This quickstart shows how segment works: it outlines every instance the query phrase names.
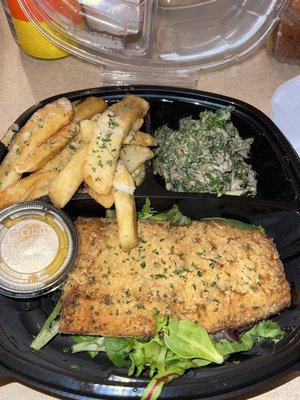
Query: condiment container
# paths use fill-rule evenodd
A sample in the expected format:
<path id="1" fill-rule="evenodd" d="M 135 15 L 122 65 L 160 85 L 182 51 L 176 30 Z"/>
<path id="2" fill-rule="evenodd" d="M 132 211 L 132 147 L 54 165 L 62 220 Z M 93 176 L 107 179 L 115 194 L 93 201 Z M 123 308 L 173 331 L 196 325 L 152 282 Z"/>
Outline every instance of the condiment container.
<path id="1" fill-rule="evenodd" d="M 27 298 L 39 296 L 58 288 L 63 282 L 76 257 L 77 247 L 77 236 L 75 228 L 71 220 L 60 210 L 45 202 L 36 201 L 20 203 L 7 208 L 0 212 L 0 293 L 17 298 Z"/>
<path id="2" fill-rule="evenodd" d="M 291 0 L 288 7 L 285 12 L 276 28 L 270 36 L 267 43 L 267 49 L 269 54 L 273 56 L 279 61 L 294 64 L 300 65 L 300 0 Z"/>
<path id="3" fill-rule="evenodd" d="M 17 0 L 2 0 L 3 5 L 5 8 L 6 13 L 13 35 L 20 47 L 27 55 L 42 59 L 59 59 L 68 56 L 69 53 L 56 45 L 42 34 L 28 18 L 24 13 Z M 28 2 L 28 6 L 39 22 L 43 26 L 47 25 L 47 23 L 38 13 L 33 3 L 34 2 Z M 9 11 L 11 15 L 7 15 Z"/>
<path id="4" fill-rule="evenodd" d="M 106 68 L 101 73 L 102 83 L 133 83 L 172 84 L 179 86 L 194 86 L 199 72 L 211 69 L 215 69 L 230 65 L 246 58 L 262 45 L 279 19 L 289 0 L 243 0 L 237 1 L 225 0 L 73 0 L 17 0 L 26 15 L 45 36 L 56 44 L 72 54 Z M 33 3 L 39 14 L 32 12 L 30 8 Z M 61 8 L 69 11 L 62 13 Z M 41 24 L 40 19 L 47 22 Z"/>

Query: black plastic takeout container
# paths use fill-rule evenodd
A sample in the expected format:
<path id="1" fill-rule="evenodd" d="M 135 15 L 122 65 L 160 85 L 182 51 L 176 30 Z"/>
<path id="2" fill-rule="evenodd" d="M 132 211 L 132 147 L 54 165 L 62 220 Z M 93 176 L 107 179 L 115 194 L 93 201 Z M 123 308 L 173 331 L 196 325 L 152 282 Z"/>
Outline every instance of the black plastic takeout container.
<path id="1" fill-rule="evenodd" d="M 144 182 L 135 193 L 138 209 L 142 206 L 146 197 L 150 197 L 152 205 L 159 210 L 164 210 L 176 203 L 183 213 L 195 219 L 212 216 L 219 216 L 238 219 L 263 226 L 268 234 L 273 237 L 284 265 L 287 278 L 296 294 L 300 289 L 300 217 L 299 213 L 300 173 L 300 161 L 293 149 L 275 125 L 261 112 L 244 102 L 210 93 L 166 87 L 145 86 L 97 88 L 62 94 L 41 101 L 23 113 L 15 122 L 21 127 L 38 108 L 62 96 L 68 96 L 72 101 L 91 95 L 104 97 L 109 103 L 117 101 L 129 92 L 142 96 L 150 102 L 150 110 L 145 119 L 143 130 L 151 133 L 163 123 L 177 129 L 179 119 L 186 116 L 198 117 L 199 112 L 205 109 L 215 110 L 222 106 L 233 105 L 232 120 L 243 138 L 254 137 L 249 160 L 258 175 L 258 192 L 256 197 L 218 196 L 202 193 L 178 193 L 167 191 L 162 180 L 157 176 L 153 176 L 150 165 Z M 57 297 L 57 293 L 29 301 L 15 300 L 0 296 L 0 376 L 8 381 L 15 380 L 27 383 L 34 387 L 62 397 L 73 399 L 138 399 L 148 381 L 146 374 L 137 379 L 127 377 L 127 371 L 115 368 L 105 355 L 100 355 L 93 360 L 84 354 L 78 355 L 64 354 L 62 350 L 72 342 L 66 337 L 57 337 L 40 352 L 31 352 L 28 346 L 49 314 Z M 217 400 L 236 398 L 265 388 L 300 372 L 300 309 L 299 302 L 294 295 L 293 306 L 274 317 L 287 332 L 285 338 L 277 344 L 256 345 L 251 352 L 238 354 L 221 366 L 211 366 L 189 371 L 185 375 L 166 386 L 161 395 L 160 399 L 213 399 Z M 84 193 L 76 194 L 64 210 L 73 218 L 79 216 L 104 216 L 105 210 Z M 0 160 L 4 157 L 6 150 L 3 145 L 0 151 Z"/>

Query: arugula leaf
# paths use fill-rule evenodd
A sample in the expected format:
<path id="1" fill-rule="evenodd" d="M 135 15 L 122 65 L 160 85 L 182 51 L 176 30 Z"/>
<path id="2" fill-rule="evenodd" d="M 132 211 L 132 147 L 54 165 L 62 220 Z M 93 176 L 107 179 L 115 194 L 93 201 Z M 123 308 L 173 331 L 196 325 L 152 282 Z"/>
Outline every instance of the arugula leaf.
<path id="1" fill-rule="evenodd" d="M 261 226 L 257 226 L 243 222 L 238 220 L 225 218 L 221 217 L 210 217 L 206 218 L 202 218 L 201 221 L 210 220 L 214 220 L 221 221 L 228 224 L 241 230 L 248 230 L 252 231 L 257 230 L 264 230 Z"/>
<path id="2" fill-rule="evenodd" d="M 149 367 L 150 369 L 149 375 L 153 376 L 156 371 L 160 372 L 165 371 L 165 359 L 167 348 L 154 337 L 154 338 L 147 342 L 142 342 L 138 340 L 135 340 L 133 351 L 130 355 L 130 358 L 132 362 L 132 366 L 130 372 L 131 376 L 135 372 L 135 376 L 139 376 L 145 367 Z"/>
<path id="3" fill-rule="evenodd" d="M 107 356 L 113 363 L 116 367 L 121 368 L 130 367 L 131 363 L 129 356 L 130 351 L 133 349 L 134 339 L 130 338 L 120 338 L 106 337 L 104 341 Z"/>
<path id="4" fill-rule="evenodd" d="M 269 339 L 276 343 L 283 338 L 284 332 L 277 323 L 270 320 L 262 321 L 240 335 L 239 340 L 232 342 L 225 339 L 215 341 L 210 337 L 205 329 L 198 325 L 184 320 L 179 321 L 173 318 L 159 314 L 156 310 L 153 314 L 155 322 L 155 335 L 150 339 L 145 339 L 102 337 L 83 335 L 85 336 L 70 336 L 75 343 L 72 347 L 72 353 L 87 351 L 91 357 L 95 357 L 100 351 L 105 351 L 108 357 L 117 368 L 128 368 L 128 375 L 139 376 L 146 367 L 149 371 L 149 375 L 151 379 L 144 392 L 142 399 L 147 400 L 156 400 L 160 394 L 165 384 L 184 374 L 187 369 L 203 367 L 213 362 L 220 365 L 228 355 L 238 352 L 250 350 L 255 344 Z M 31 348 L 38 350 L 51 340 L 58 332 L 59 321 L 57 320 L 61 311 L 61 304 L 59 300 L 36 338 L 31 344 Z"/>
<path id="5" fill-rule="evenodd" d="M 262 341 L 266 339 L 270 339 L 276 343 L 282 339 L 284 337 L 285 333 L 280 327 L 280 326 L 277 322 L 270 320 L 263 320 L 257 324 L 249 331 L 248 332 L 255 332 L 256 330 L 256 334 L 255 337 L 257 341 Z M 253 331 L 251 330 L 254 328 L 256 329 Z"/>
<path id="6" fill-rule="evenodd" d="M 168 335 L 165 334 L 164 339 L 167 347 L 180 357 L 188 359 L 199 358 L 219 364 L 224 363 L 224 358 L 216 348 L 213 342 L 205 329 L 193 323 L 184 320 L 178 321 L 170 318 L 168 326 Z"/>
<path id="7" fill-rule="evenodd" d="M 39 333 L 30 345 L 30 348 L 34 350 L 39 350 L 43 347 L 53 338 L 58 334 L 59 322 L 57 319 L 59 317 L 61 310 L 61 304 L 60 299 L 59 299 L 54 308 L 45 322 Z"/>
<path id="8" fill-rule="evenodd" d="M 171 226 L 173 225 L 182 226 L 186 226 L 190 225 L 191 221 L 189 217 L 183 215 L 176 204 L 169 210 L 162 212 L 155 211 L 151 206 L 150 200 L 147 196 L 142 211 L 138 212 L 138 219 L 142 219 L 156 221 L 169 221 Z M 209 217 L 205 218 L 202 218 L 201 221 L 210 220 L 222 221 L 223 222 L 241 230 L 249 230 L 251 231 L 260 230 L 264 231 L 263 227 L 250 224 L 237 220 L 228 218 L 218 217 Z M 115 210 L 106 210 L 106 218 L 112 219 L 116 219 L 116 214 Z"/>
<path id="9" fill-rule="evenodd" d="M 157 336 L 160 332 L 164 333 L 167 328 L 168 324 L 169 318 L 168 316 L 159 314 L 159 312 L 155 309 L 154 309 L 152 314 L 155 322 L 155 335 Z"/>
<path id="10" fill-rule="evenodd" d="M 269 339 L 276 343 L 283 338 L 285 334 L 277 322 L 269 320 L 263 320 L 255 325 L 249 330 L 240 335 L 240 341 L 230 342 L 226 339 L 222 339 L 216 342 L 216 347 L 220 353 L 224 356 L 234 353 L 244 351 L 248 351 L 253 347 L 255 343 L 259 343 Z"/>
<path id="11" fill-rule="evenodd" d="M 186 224 L 186 222 L 190 220 L 188 217 L 183 216 L 179 209 L 177 205 L 173 205 L 172 209 L 168 210 L 169 211 L 162 212 L 154 216 L 152 219 L 158 221 L 170 221 L 170 225 L 180 225 L 182 226 Z M 183 222 L 182 220 L 183 217 Z"/>
<path id="12" fill-rule="evenodd" d="M 159 213 L 151 207 L 150 199 L 147 197 L 143 206 L 142 211 L 138 212 L 138 219 L 143 219 L 157 221 L 169 221 L 171 225 L 186 226 L 191 223 L 191 219 L 188 217 L 183 215 L 179 209 L 177 205 L 173 205 L 173 206 L 170 210 Z"/>
<path id="13" fill-rule="evenodd" d="M 141 219 L 150 219 L 153 215 L 157 213 L 158 212 L 152 209 L 150 199 L 147 197 L 145 201 L 144 205 L 141 211 L 139 212 L 138 213 L 138 218 Z"/>
<path id="14" fill-rule="evenodd" d="M 269 338 L 274 341 L 279 340 L 284 334 L 277 323 L 268 320 L 260 322 L 240 336 L 240 341 L 232 342 L 223 339 L 217 342 L 212 340 L 204 329 L 195 324 L 185 321 L 177 321 L 171 318 L 162 317 L 156 312 L 154 316 L 156 324 L 156 336 L 151 340 L 152 344 L 156 337 L 165 332 L 163 338 L 160 337 L 160 345 L 169 347 L 167 351 L 161 358 L 160 363 L 156 363 L 155 367 L 147 356 L 140 362 L 139 369 L 140 374 L 142 364 L 150 366 L 150 371 L 152 378 L 145 390 L 142 399 L 147 400 L 156 400 L 160 394 L 164 385 L 168 383 L 172 380 L 184 374 L 187 369 L 202 367 L 217 361 L 221 363 L 224 361 L 223 357 L 236 352 L 250 350 L 255 343 Z M 159 358 L 156 347 L 150 358 L 152 359 Z M 153 376 L 153 370 L 157 368 L 157 374 Z M 197 354 L 202 356 L 197 359 Z M 164 362 L 165 366 L 160 364 Z"/>
<path id="15" fill-rule="evenodd" d="M 158 221 L 169 221 L 171 225 L 186 226 L 190 224 L 191 220 L 190 218 L 183 215 L 179 209 L 177 205 L 173 205 L 172 209 L 164 212 L 159 213 L 151 207 L 150 199 L 147 197 L 145 201 L 144 205 L 141 211 L 137 214 L 139 219 Z M 106 218 L 111 219 L 116 219 L 116 210 L 106 210 Z"/>
<path id="16" fill-rule="evenodd" d="M 174 379 L 184 374 L 185 370 L 185 368 L 181 368 L 175 365 L 176 366 L 171 366 L 166 372 L 159 374 L 152 378 L 145 390 L 141 399 L 142 400 L 157 400 L 162 390 L 164 385 L 168 383 Z"/>
<path id="17" fill-rule="evenodd" d="M 155 335 L 151 340 L 147 342 L 139 340 L 134 340 L 134 345 L 129 355 L 132 362 L 129 372 L 129 376 L 134 373 L 138 377 L 145 367 L 149 367 L 149 376 L 152 378 L 144 392 L 142 399 L 149 400 L 153 400 L 157 399 L 164 385 L 174 379 L 184 374 L 185 370 L 191 368 L 208 365 L 212 361 L 223 362 L 223 357 L 217 351 L 212 341 L 205 330 L 197 325 L 186 321 L 180 321 L 160 315 L 157 311 L 154 312 L 155 326 Z M 204 355 L 207 359 L 199 358 Z"/>
<path id="18" fill-rule="evenodd" d="M 192 361 L 194 365 L 194 367 L 202 367 L 207 365 L 211 363 L 211 361 L 200 359 L 193 359 L 193 361 Z M 191 367 L 186 367 L 189 368 L 193 368 Z"/>
<path id="19" fill-rule="evenodd" d="M 198 358 L 191 359 L 187 359 L 180 356 L 179 356 L 169 349 L 168 348 L 165 361 L 167 366 L 175 365 L 175 364 L 185 368 L 185 369 L 205 366 L 211 363 L 211 361 L 206 360 Z"/>
<path id="20" fill-rule="evenodd" d="M 173 205 L 172 209 L 168 210 L 169 211 L 162 212 L 152 216 L 150 219 L 156 221 L 169 221 L 171 226 L 173 225 L 182 226 L 186 226 L 190 224 L 192 220 L 188 217 L 183 215 L 180 210 L 179 210 L 177 205 Z"/>
<path id="21" fill-rule="evenodd" d="M 93 358 L 100 352 L 105 350 L 104 342 L 104 338 L 103 337 L 95 336 L 86 336 L 88 335 L 76 336 L 72 335 L 71 338 L 75 343 L 72 347 L 72 353 L 85 352 L 87 352 L 90 357 Z"/>

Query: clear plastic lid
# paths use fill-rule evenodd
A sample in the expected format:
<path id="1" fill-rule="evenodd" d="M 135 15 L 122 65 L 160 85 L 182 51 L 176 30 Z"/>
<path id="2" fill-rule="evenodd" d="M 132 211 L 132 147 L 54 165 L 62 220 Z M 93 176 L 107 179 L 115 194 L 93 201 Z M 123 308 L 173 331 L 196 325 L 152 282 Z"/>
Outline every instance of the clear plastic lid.
<path id="1" fill-rule="evenodd" d="M 278 19 L 287 4 L 288 0 L 163 0 L 18 0 L 26 14 L 47 37 L 67 51 L 87 60 L 110 69 L 112 81 L 121 70 L 128 77 L 138 73 L 144 83 L 149 80 L 149 74 L 155 76 L 162 75 L 162 82 L 166 76 L 177 78 L 201 70 L 222 67 L 227 64 L 237 62 L 251 53 L 260 46 Z M 33 11 L 32 3 L 37 10 Z"/>
<path id="2" fill-rule="evenodd" d="M 0 216 L 0 293 L 13 297 L 24 298 L 35 297 L 49 292 L 59 287 L 66 278 L 67 274 L 75 259 L 77 248 L 77 236 L 75 228 L 70 220 L 64 213 L 48 203 L 37 201 L 16 204 L 1 211 Z"/>

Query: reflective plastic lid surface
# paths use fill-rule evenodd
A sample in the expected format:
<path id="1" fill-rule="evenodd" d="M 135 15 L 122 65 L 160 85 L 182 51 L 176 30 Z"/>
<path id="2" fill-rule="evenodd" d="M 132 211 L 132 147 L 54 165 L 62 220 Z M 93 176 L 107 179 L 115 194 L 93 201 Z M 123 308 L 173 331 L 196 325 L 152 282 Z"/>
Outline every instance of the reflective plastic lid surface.
<path id="1" fill-rule="evenodd" d="M 129 73 L 140 72 L 166 73 L 184 71 L 191 72 L 219 67 L 242 60 L 260 46 L 278 20 L 288 2 L 287 0 L 165 0 L 18 0 L 25 13 L 44 34 L 54 42 L 69 52 L 94 63 L 108 67 L 113 70 L 123 70 Z"/>
<path id="2" fill-rule="evenodd" d="M 16 204 L 0 211 L 0 293 L 15 298 L 32 298 L 49 292 L 59 287 L 65 280 L 68 272 L 73 264 L 77 253 L 77 235 L 74 225 L 67 215 L 50 204 L 39 201 L 33 201 Z"/>

